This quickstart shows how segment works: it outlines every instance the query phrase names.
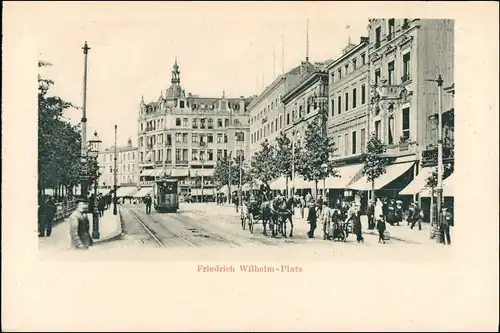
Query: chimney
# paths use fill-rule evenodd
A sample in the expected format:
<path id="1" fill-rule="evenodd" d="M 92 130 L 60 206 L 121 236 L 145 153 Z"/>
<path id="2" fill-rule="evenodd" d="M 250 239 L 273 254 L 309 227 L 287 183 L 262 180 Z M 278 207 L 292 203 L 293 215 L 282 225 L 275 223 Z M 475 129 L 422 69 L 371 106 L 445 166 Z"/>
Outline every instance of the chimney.
<path id="1" fill-rule="evenodd" d="M 132 141 L 130 137 L 127 142 L 127 147 L 132 147 Z"/>
<path id="2" fill-rule="evenodd" d="M 369 43 L 369 38 L 367 37 L 360 37 L 360 43 Z"/>

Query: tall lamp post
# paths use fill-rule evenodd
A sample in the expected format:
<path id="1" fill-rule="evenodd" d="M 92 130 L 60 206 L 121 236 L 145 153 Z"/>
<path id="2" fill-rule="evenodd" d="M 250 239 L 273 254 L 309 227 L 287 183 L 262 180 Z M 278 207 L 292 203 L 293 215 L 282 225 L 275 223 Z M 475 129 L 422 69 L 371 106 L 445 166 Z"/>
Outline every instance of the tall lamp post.
<path id="1" fill-rule="evenodd" d="M 436 233 L 437 237 L 436 238 L 437 243 L 441 243 L 441 239 L 439 230 L 441 225 L 441 213 L 442 199 L 443 189 L 442 185 L 443 175 L 443 151 L 442 128 L 442 100 L 443 80 L 440 74 L 436 80 L 425 80 L 427 81 L 436 82 L 438 85 L 438 113 L 437 111 L 438 119 L 438 150 L 437 163 L 438 167 L 437 174 L 437 210 Z"/>
<path id="2" fill-rule="evenodd" d="M 202 169 L 201 167 L 201 201 L 203 204 L 204 200 L 204 155 L 200 157 Z"/>
<path id="3" fill-rule="evenodd" d="M 117 215 L 117 145 L 117 126 L 115 123 L 114 130 L 114 167 L 113 172 L 114 170 L 113 178 L 114 182 L 113 186 L 114 190 L 113 197 L 113 215 Z"/>
<path id="4" fill-rule="evenodd" d="M 84 55 L 84 73 L 83 96 L 83 103 L 81 123 L 82 124 L 81 157 L 82 170 L 81 181 L 81 187 L 80 192 L 82 198 L 87 199 L 87 184 L 89 177 L 87 170 L 87 150 L 86 133 L 87 125 L 86 110 L 87 76 L 87 60 L 89 48 L 86 41 L 83 47 L 82 47 Z"/>
<path id="5" fill-rule="evenodd" d="M 97 191 L 99 174 L 98 168 L 95 172 L 94 185 L 94 195 L 92 227 L 92 239 L 100 239 L 99 228 L 99 216 L 97 195 Z M 100 149 L 101 140 L 99 138 L 96 131 L 93 136 L 89 142 L 89 151 L 88 153 L 91 158 L 95 160 L 97 165 L 97 160 Z"/>

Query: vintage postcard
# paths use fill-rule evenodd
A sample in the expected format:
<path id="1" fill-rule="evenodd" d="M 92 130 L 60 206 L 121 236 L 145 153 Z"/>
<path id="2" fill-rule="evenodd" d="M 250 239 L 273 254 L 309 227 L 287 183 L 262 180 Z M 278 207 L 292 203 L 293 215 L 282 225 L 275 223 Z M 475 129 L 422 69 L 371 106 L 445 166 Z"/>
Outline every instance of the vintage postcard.
<path id="1" fill-rule="evenodd" d="M 8 155 L 4 185 L 4 236 L 13 225 L 26 229 L 4 239 L 4 330 L 127 330 L 272 331 L 494 330 L 498 329 L 498 90 L 498 4 L 345 2 L 60 2 L 6 3 L 4 11 L 4 82 L 16 79 L 10 86 L 3 85 L 4 153 Z M 29 78 L 31 85 L 19 84 L 18 71 Z M 25 92 L 27 96 L 12 104 L 13 95 Z M 25 116 L 13 110 L 26 106 Z"/>

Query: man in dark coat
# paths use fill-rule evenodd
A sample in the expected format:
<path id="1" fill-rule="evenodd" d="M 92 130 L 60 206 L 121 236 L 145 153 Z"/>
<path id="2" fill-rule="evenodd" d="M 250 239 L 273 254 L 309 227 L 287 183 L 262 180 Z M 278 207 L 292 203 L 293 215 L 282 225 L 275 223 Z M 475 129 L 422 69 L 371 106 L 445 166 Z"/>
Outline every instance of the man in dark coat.
<path id="1" fill-rule="evenodd" d="M 373 200 L 370 200 L 367 208 L 368 224 L 368 229 L 371 230 L 375 229 L 374 214 L 375 206 Z"/>
<path id="2" fill-rule="evenodd" d="M 70 215 L 69 220 L 71 243 L 73 248 L 80 249 L 87 249 L 94 244 L 90 234 L 90 223 L 87 216 L 88 208 L 88 203 L 85 199 L 78 202 L 78 208 Z"/>
<path id="3" fill-rule="evenodd" d="M 46 206 L 45 198 L 41 197 L 39 198 L 38 213 L 38 236 L 41 237 L 45 237 L 45 227 L 47 204 Z"/>
<path id="4" fill-rule="evenodd" d="M 417 202 L 414 202 L 413 207 L 412 218 L 412 222 L 410 227 L 412 230 L 417 222 L 418 222 L 418 226 L 419 230 L 422 230 L 421 221 L 421 211 Z"/>
<path id="5" fill-rule="evenodd" d="M 446 245 L 451 245 L 450 226 L 451 228 L 452 222 L 452 218 L 450 212 L 449 212 L 447 207 L 443 207 L 442 212 L 440 218 L 440 231 L 441 243 L 445 244 Z"/>
<path id="6" fill-rule="evenodd" d="M 52 226 L 57 210 L 57 208 L 52 198 L 48 198 L 46 205 L 46 210 L 45 221 L 44 226 L 45 234 L 48 238 L 51 234 L 52 228 Z"/>
<path id="7" fill-rule="evenodd" d="M 360 242 L 364 242 L 364 239 L 362 235 L 362 231 L 361 218 L 360 220 L 361 215 L 360 208 L 356 205 L 358 204 L 354 204 L 353 208 L 349 211 L 349 215 L 348 220 L 352 220 L 353 224 L 353 230 L 356 235 L 358 244 Z"/>
<path id="8" fill-rule="evenodd" d="M 314 201 L 314 199 L 312 199 L 308 207 L 308 213 L 307 220 L 310 225 L 310 229 L 308 233 L 308 237 L 310 238 L 314 238 L 314 231 L 316 228 L 317 222 L 317 218 L 316 205 Z"/>
<path id="9" fill-rule="evenodd" d="M 151 210 L 152 200 L 151 196 L 148 193 L 144 199 L 144 201 L 146 209 L 146 214 L 151 214 Z"/>

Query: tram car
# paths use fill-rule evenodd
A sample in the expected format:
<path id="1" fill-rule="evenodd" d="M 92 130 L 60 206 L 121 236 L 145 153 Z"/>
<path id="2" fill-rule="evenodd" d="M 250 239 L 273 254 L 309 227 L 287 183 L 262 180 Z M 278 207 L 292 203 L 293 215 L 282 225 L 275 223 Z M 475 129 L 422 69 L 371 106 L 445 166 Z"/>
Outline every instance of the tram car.
<path id="1" fill-rule="evenodd" d="M 162 178 L 155 181 L 153 188 L 153 194 L 154 206 L 155 210 L 159 213 L 168 212 L 175 212 L 178 210 L 179 206 L 178 183 L 177 179 L 171 178 Z"/>

